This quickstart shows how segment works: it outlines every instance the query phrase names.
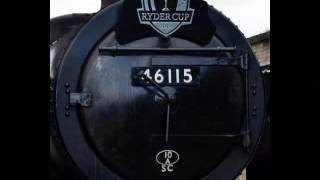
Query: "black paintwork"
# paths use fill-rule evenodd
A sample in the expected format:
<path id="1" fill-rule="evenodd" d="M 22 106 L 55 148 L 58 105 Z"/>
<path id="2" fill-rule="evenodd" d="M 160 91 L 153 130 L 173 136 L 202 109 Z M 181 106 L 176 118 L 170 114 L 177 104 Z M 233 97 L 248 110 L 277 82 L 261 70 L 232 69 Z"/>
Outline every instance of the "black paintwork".
<path id="1" fill-rule="evenodd" d="M 174 139 L 166 146 L 162 141 L 162 118 L 161 104 L 155 104 L 153 97 L 149 92 L 142 88 L 132 88 L 130 82 L 130 70 L 135 63 L 148 65 L 148 57 L 105 57 L 104 71 L 96 71 L 98 52 L 95 44 L 105 35 L 111 33 L 112 26 L 117 22 L 118 13 L 121 3 L 117 3 L 100 12 L 82 29 L 70 48 L 65 54 L 57 76 L 57 86 L 55 90 L 56 118 L 63 143 L 74 162 L 89 179 L 120 179 L 127 176 L 143 179 L 160 179 L 164 177 L 154 170 L 158 168 L 150 165 L 154 152 L 158 151 L 157 146 L 176 148 L 185 154 L 189 161 L 182 161 L 177 175 L 173 176 L 167 175 L 166 179 L 187 179 L 193 177 L 204 179 L 233 179 L 246 166 L 256 149 L 263 125 L 264 105 L 262 81 L 259 67 L 250 47 L 235 26 L 214 9 L 210 8 L 208 13 L 211 20 L 218 25 L 216 35 L 223 43 L 213 37 L 211 46 L 218 44 L 229 47 L 236 46 L 238 51 L 226 56 L 239 57 L 246 50 L 249 54 L 249 100 L 250 114 L 253 106 L 257 106 L 256 116 L 250 117 L 249 126 L 251 131 L 252 143 L 248 154 L 238 143 L 215 140 L 215 144 L 196 138 L 190 141 Z M 241 115 L 245 110 L 242 98 L 244 97 L 244 82 L 239 72 L 244 72 L 235 68 L 202 67 L 203 85 L 196 90 L 183 87 L 167 88 L 167 91 L 178 92 L 180 97 L 184 102 L 175 108 L 174 121 L 172 132 L 186 133 L 184 131 L 203 134 L 208 133 L 238 133 L 242 128 L 243 119 Z M 69 117 L 65 116 L 65 106 L 68 102 L 68 94 L 66 94 L 66 83 L 70 83 L 68 88 L 72 92 L 82 92 L 89 91 L 94 92 L 93 102 L 96 108 L 71 108 Z M 151 45 L 150 40 L 142 39 L 136 45 L 158 46 L 156 39 L 151 39 Z M 189 42 L 177 39 L 172 42 L 175 47 Z M 251 84 L 256 84 L 257 95 L 251 95 Z M 193 119 L 199 119 L 199 113 L 202 114 L 203 123 L 194 123 Z M 109 35 L 110 39 L 105 39 L 104 42 L 115 43 L 113 36 Z M 210 117 L 215 117 L 221 121 L 209 121 Z M 141 158 L 143 162 L 142 168 L 137 165 Z M 208 107 L 218 107 L 217 111 Z M 96 54 L 91 50 L 96 49 Z M 228 123 L 222 121 L 227 119 Z M 160 141 L 155 140 L 160 137 Z M 238 92 L 234 94 L 230 92 Z"/>

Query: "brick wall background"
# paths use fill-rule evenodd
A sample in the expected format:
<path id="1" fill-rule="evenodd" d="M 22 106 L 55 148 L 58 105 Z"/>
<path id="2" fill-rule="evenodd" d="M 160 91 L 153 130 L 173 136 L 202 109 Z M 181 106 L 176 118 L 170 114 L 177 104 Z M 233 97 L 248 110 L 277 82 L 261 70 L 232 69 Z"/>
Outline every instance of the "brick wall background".
<path id="1" fill-rule="evenodd" d="M 263 42 L 257 43 L 252 45 L 252 48 L 256 55 L 258 59 L 261 66 L 267 65 L 270 64 L 270 40 L 264 40 Z"/>
<path id="2" fill-rule="evenodd" d="M 248 42 L 250 43 L 252 48 L 255 53 L 261 66 L 269 65 L 270 63 L 270 31 L 267 31 L 267 32 L 248 38 Z"/>

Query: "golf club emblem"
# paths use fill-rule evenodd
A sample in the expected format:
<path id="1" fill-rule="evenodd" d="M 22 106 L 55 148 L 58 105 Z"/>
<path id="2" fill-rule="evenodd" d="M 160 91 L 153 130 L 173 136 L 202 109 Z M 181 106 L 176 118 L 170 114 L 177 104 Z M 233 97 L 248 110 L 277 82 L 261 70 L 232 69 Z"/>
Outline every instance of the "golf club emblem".
<path id="1" fill-rule="evenodd" d="M 141 0 L 141 8 L 137 9 L 138 16 L 140 24 L 150 25 L 152 28 L 162 35 L 166 37 L 177 31 L 180 27 L 184 25 L 188 25 L 192 24 L 193 17 L 194 13 L 194 9 L 190 8 L 190 0 Z M 175 9 L 168 6 L 168 1 L 177 1 Z"/>

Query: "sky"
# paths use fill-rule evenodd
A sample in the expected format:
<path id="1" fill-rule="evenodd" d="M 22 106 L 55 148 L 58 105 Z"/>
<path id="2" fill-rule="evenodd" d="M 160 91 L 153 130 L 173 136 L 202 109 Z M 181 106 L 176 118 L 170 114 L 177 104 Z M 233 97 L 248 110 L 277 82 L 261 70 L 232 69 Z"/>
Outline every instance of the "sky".
<path id="1" fill-rule="evenodd" d="M 230 18 L 232 22 L 238 26 L 240 30 L 244 33 L 246 37 L 250 37 L 264 32 L 267 30 L 270 30 L 270 0 L 206 0 L 208 4 L 213 6 L 220 11 L 229 18 Z M 97 12 L 100 8 L 100 0 L 50 0 L 50 18 L 56 17 L 61 15 L 75 13 L 90 13 Z"/>

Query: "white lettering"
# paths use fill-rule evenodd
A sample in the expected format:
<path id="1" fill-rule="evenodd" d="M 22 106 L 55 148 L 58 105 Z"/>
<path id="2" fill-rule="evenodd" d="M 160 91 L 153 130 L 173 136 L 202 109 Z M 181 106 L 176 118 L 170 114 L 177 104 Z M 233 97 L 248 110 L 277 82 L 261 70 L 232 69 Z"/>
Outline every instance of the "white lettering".
<path id="1" fill-rule="evenodd" d="M 166 172 L 166 165 L 164 165 L 166 164 L 162 165 L 162 169 L 161 170 L 162 172 Z"/>
<path id="2" fill-rule="evenodd" d="M 173 172 L 173 165 L 172 164 L 168 164 L 168 165 L 165 164 L 161 166 L 161 171 L 164 172 L 168 172 L 166 171 L 170 172 Z"/>
<path id="3" fill-rule="evenodd" d="M 150 69 L 146 69 L 144 73 L 149 79 L 153 79 L 152 78 L 150 74 Z M 143 76 L 142 79 L 144 79 Z"/>
<path id="4" fill-rule="evenodd" d="M 165 158 L 168 159 L 169 157 L 169 160 L 172 156 L 172 152 L 170 151 L 166 151 L 165 154 Z"/>
<path id="5" fill-rule="evenodd" d="M 142 20 L 147 20 L 147 14 L 146 13 L 142 13 Z"/>
<path id="6" fill-rule="evenodd" d="M 166 20 L 165 17 L 165 13 L 160 13 L 160 20 Z"/>
<path id="7" fill-rule="evenodd" d="M 184 77 L 187 77 L 187 79 L 184 78 L 184 83 L 188 83 L 192 82 L 192 80 L 191 69 L 184 69 Z"/>
<path id="8" fill-rule="evenodd" d="M 175 21 L 179 20 L 178 19 L 178 17 L 177 13 L 175 13 L 172 15 L 172 19 Z"/>
<path id="9" fill-rule="evenodd" d="M 171 164 L 169 157 L 168 160 L 167 158 L 165 164 L 169 165 L 170 164 Z"/>
<path id="10" fill-rule="evenodd" d="M 152 13 L 147 13 L 148 17 L 148 20 L 152 20 Z"/>
<path id="11" fill-rule="evenodd" d="M 160 15 L 158 13 L 154 13 L 154 17 L 153 20 L 155 20 L 155 21 L 160 19 Z"/>
<path id="12" fill-rule="evenodd" d="M 166 20 L 172 20 L 170 18 L 170 14 L 168 13 L 166 13 Z"/>
<path id="13" fill-rule="evenodd" d="M 161 69 L 158 69 L 155 74 L 155 81 L 158 83 L 162 83 L 164 81 L 164 77 L 161 73 Z"/>
<path id="14" fill-rule="evenodd" d="M 183 20 L 187 21 L 189 18 L 190 16 L 187 12 L 185 15 L 185 19 Z"/>
<path id="15" fill-rule="evenodd" d="M 166 172 L 173 172 L 174 170 L 174 164 L 178 162 L 179 160 L 179 155 L 176 151 L 170 150 L 162 150 L 164 151 L 160 151 L 156 156 L 156 160 L 160 165 L 161 163 L 161 172 L 165 173 Z"/>
<path id="16" fill-rule="evenodd" d="M 171 164 L 167 166 L 167 170 L 170 172 L 173 172 L 173 164 L 172 166 Z"/>
<path id="17" fill-rule="evenodd" d="M 184 17 L 184 14 L 180 14 L 179 12 L 179 20 L 182 21 L 183 21 Z"/>
<path id="18" fill-rule="evenodd" d="M 153 13 L 147 13 L 143 12 L 142 14 L 141 12 L 141 17 L 143 21 L 160 21 L 158 20 L 165 21 L 189 21 L 190 19 L 190 14 L 186 13 Z"/>
<path id="19" fill-rule="evenodd" d="M 176 69 L 176 83 L 179 83 L 180 82 L 179 77 L 179 69 Z"/>
<path id="20" fill-rule="evenodd" d="M 172 83 L 171 73 L 171 69 L 168 69 L 168 83 Z"/>

